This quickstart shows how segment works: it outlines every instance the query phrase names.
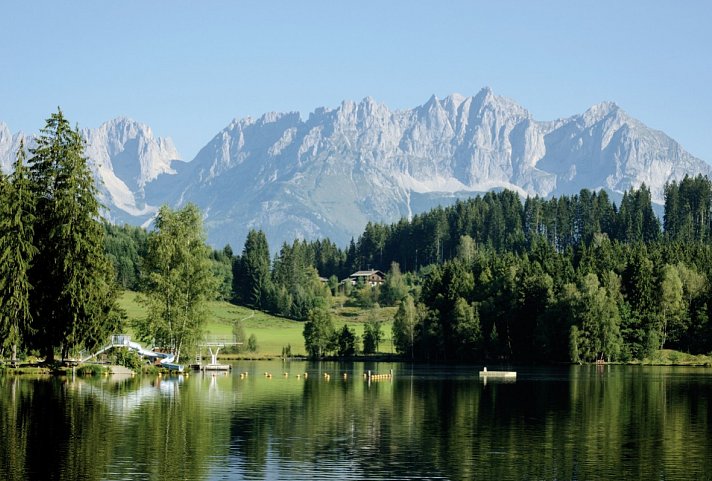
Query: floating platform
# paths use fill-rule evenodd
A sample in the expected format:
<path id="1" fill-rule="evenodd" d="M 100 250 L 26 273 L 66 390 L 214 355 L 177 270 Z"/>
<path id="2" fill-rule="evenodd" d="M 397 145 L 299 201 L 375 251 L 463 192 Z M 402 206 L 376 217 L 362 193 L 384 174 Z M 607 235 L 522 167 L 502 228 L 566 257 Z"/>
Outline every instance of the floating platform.
<path id="1" fill-rule="evenodd" d="M 222 364 L 216 363 L 214 364 L 210 363 L 212 364 L 208 364 L 200 366 L 200 370 L 207 371 L 228 371 L 231 369 L 231 365 L 227 364 Z"/>
<path id="2" fill-rule="evenodd" d="M 510 379 L 516 379 L 517 375 L 516 371 L 489 371 L 485 368 L 484 370 L 479 372 L 479 377 L 482 378 Z"/>

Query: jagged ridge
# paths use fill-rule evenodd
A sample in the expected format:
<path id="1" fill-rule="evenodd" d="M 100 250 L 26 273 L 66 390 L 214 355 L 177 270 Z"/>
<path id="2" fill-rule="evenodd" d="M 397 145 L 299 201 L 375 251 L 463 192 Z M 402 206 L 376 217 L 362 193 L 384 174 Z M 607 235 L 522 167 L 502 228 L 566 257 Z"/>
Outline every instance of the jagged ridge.
<path id="1" fill-rule="evenodd" d="M 305 121 L 296 113 L 268 113 L 258 119 L 236 119 L 214 137 L 190 163 L 182 163 L 170 140 L 155 139 L 148 127 L 120 118 L 84 133 L 88 143 L 87 153 L 96 165 L 97 175 L 103 180 L 111 215 L 116 219 L 145 222 L 162 202 L 179 206 L 191 200 L 205 210 L 210 242 L 218 246 L 228 242 L 239 245 L 250 227 L 265 229 L 273 246 L 293 238 L 327 236 L 341 243 L 360 233 L 367 221 L 394 221 L 442 203 L 492 189 L 510 188 L 524 195 L 548 196 L 575 193 L 582 188 L 605 189 L 617 194 L 645 182 L 651 189 L 655 202 L 662 202 L 664 183 L 691 174 L 710 174 L 710 165 L 692 156 L 664 133 L 652 130 L 609 101 L 594 106 L 582 114 L 547 122 L 535 121 L 525 108 L 485 88 L 472 98 L 455 94 L 441 100 L 433 96 L 423 105 L 410 110 L 392 111 L 368 97 L 358 103 L 346 101 L 334 109 L 318 108 Z M 0 124 L 0 154 L 11 151 L 9 130 Z"/>

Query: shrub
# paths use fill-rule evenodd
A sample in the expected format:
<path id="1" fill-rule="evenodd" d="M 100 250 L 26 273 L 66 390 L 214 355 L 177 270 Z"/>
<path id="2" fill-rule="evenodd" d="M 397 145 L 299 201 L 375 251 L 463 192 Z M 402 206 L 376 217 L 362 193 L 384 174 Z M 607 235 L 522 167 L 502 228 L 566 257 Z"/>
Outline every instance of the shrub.
<path id="1" fill-rule="evenodd" d="M 76 371 L 77 375 L 87 376 L 92 375 L 101 375 L 107 372 L 109 370 L 104 366 L 96 364 L 84 364 L 79 366 Z"/>
<path id="2" fill-rule="evenodd" d="M 248 351 L 253 353 L 257 352 L 258 348 L 257 340 L 255 335 L 251 334 L 248 339 L 247 345 L 247 349 Z"/>
<path id="3" fill-rule="evenodd" d="M 126 349 L 116 349 L 113 358 L 113 362 L 118 365 L 126 367 L 133 370 L 139 370 L 144 363 L 145 363 L 143 359 L 137 352 Z"/>

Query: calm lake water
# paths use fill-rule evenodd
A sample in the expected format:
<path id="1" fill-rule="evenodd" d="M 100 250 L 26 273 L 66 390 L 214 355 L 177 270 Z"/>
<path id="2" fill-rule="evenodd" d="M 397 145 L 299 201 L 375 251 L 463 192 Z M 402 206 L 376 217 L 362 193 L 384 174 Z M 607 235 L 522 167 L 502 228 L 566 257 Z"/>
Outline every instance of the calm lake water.
<path id="1" fill-rule="evenodd" d="M 712 368 L 608 367 L 519 368 L 516 383 L 480 382 L 476 366 L 460 367 L 375 363 L 238 362 L 231 374 L 122 378 L 72 378 L 0 376 L 0 479 L 72 480 L 373 479 L 484 479 L 598 480 L 603 479 L 712 479 Z M 394 379 L 366 383 L 361 374 L 368 369 L 382 374 L 394 370 Z"/>

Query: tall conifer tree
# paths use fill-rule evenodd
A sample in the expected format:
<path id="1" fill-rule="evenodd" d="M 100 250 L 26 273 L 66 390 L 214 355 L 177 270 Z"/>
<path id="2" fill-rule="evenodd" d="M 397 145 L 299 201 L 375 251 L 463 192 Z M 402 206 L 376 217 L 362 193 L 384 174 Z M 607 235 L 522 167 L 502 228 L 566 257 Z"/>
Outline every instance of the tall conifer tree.
<path id="1" fill-rule="evenodd" d="M 16 363 L 18 345 L 22 343 L 30 328 L 31 318 L 29 300 L 31 287 L 28 277 L 29 268 L 36 251 L 33 243 L 33 206 L 25 164 L 25 154 L 24 143 L 21 142 L 12 174 L 0 189 L 4 190 L 0 220 L 0 327 L 3 338 L 12 351 L 12 363 Z"/>
<path id="2" fill-rule="evenodd" d="M 89 347 L 104 341 L 106 336 L 117 327 L 119 319 L 116 315 L 116 294 L 112 267 L 104 253 L 103 238 L 104 234 L 100 218 L 100 206 L 93 177 L 83 153 L 84 146 L 78 130 L 73 128 L 59 110 L 48 119 L 37 140 L 37 147 L 31 150 L 32 156 L 29 161 L 31 180 L 35 203 L 35 244 L 39 252 L 30 273 L 30 280 L 35 288 L 32 298 L 32 308 L 37 334 L 33 339 L 35 346 L 51 361 L 54 357 L 54 349 L 59 347 L 64 359 L 76 348 Z"/>
<path id="3" fill-rule="evenodd" d="M 259 308 L 265 308 L 267 305 L 267 293 L 271 287 L 270 270 L 270 257 L 268 244 L 264 232 L 260 231 L 251 230 L 246 239 L 241 258 L 241 268 L 236 281 L 238 286 L 237 291 L 238 296 L 241 301 L 249 305 Z"/>

